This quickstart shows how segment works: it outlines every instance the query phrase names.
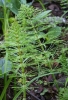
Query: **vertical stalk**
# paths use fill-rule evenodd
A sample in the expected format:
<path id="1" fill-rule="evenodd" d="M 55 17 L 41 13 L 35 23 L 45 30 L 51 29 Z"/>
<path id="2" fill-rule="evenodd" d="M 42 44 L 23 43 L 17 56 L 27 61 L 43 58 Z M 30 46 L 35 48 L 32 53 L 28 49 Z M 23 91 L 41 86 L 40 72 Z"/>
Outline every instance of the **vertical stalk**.
<path id="1" fill-rule="evenodd" d="M 25 72 L 25 65 L 24 65 L 24 61 L 22 65 L 22 68 L 21 69 L 22 69 L 22 78 L 23 78 L 22 83 L 23 84 L 23 100 L 26 100 L 26 72 Z M 26 25 L 26 19 L 24 18 L 23 20 L 25 21 L 23 22 L 23 27 L 24 27 L 24 29 L 25 29 L 26 26 L 25 26 Z M 24 30 L 24 31 L 26 31 Z M 24 34 L 24 33 L 23 33 Z"/>
<path id="2" fill-rule="evenodd" d="M 21 100 L 26 100 L 26 78 L 25 69 L 24 62 L 22 60 L 21 54 L 22 56 L 23 54 L 21 51 L 21 46 L 18 45 L 18 51 L 19 49 L 18 56 L 20 56 L 20 63 L 18 64 L 21 64 L 22 78 L 23 90 L 23 99 Z M 19 41 L 18 38 L 20 37 L 17 37 L 16 40 L 19 45 Z M 25 22 L 24 21 L 24 23 L 25 23 Z"/>
<path id="3" fill-rule="evenodd" d="M 6 5 L 6 0 L 4 0 L 3 7 L 4 15 L 4 19 L 3 28 L 4 40 L 6 41 L 7 36 L 7 32 L 8 22 L 8 15 Z M 4 72 L 5 70 L 4 79 L 4 87 L 6 85 L 7 79 L 6 73 L 7 61 L 8 53 L 7 52 L 7 48 L 5 48 L 6 55 L 5 56 L 5 68 Z M 4 100 L 6 100 L 6 92 L 5 90 Z"/>
<path id="4" fill-rule="evenodd" d="M 25 69 L 22 73 L 23 77 L 23 82 L 22 80 L 23 86 L 23 100 L 26 100 L 26 80 Z"/>
<path id="5" fill-rule="evenodd" d="M 26 100 L 26 78 L 25 69 L 24 62 L 22 65 L 22 58 L 20 57 L 20 61 L 22 73 L 22 78 L 23 90 L 23 99 L 21 100 Z M 19 57 L 20 56 L 22 55 L 20 51 L 19 53 Z"/>
<path id="6" fill-rule="evenodd" d="M 4 4 L 3 8 L 4 14 L 4 23 L 3 28 L 4 26 L 3 32 L 6 38 L 7 25 L 7 11 L 6 4 L 6 0 L 4 0 Z"/>
<path id="7" fill-rule="evenodd" d="M 44 11 L 45 9 L 45 7 L 41 0 L 38 0 L 43 9 Z"/>
<path id="8" fill-rule="evenodd" d="M 16 78 L 14 78 L 14 87 L 18 86 L 16 84 Z M 16 89 L 14 89 L 14 95 L 16 95 Z"/>

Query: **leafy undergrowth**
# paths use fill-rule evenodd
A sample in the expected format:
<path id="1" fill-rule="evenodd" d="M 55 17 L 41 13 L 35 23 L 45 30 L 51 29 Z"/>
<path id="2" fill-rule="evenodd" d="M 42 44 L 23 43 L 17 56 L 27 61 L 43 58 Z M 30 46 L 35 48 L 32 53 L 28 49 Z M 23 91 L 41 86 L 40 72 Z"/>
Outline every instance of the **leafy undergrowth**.
<path id="1" fill-rule="evenodd" d="M 23 84 L 24 84 L 22 78 L 23 80 L 22 76 L 24 77 L 22 73 L 23 73 L 21 67 L 22 69 L 21 62 L 19 56 L 22 57 L 23 57 L 24 61 L 23 65 L 25 69 L 24 74 L 26 71 L 27 79 L 27 84 L 28 88 L 26 90 L 27 94 L 26 95 L 27 99 L 25 100 L 68 100 L 68 94 L 67 96 L 68 88 L 68 48 L 68 34 L 67 23 L 62 20 L 62 22 L 55 22 L 51 16 L 60 16 L 62 15 L 62 11 L 58 8 L 62 7 L 56 2 L 57 3 L 51 2 L 53 3 L 46 4 L 47 9 L 48 9 L 52 10 L 52 14 L 54 15 L 49 15 L 50 11 L 45 15 L 47 15 L 46 18 L 48 17 L 50 19 L 46 21 L 43 14 L 46 14 L 42 11 L 42 9 L 40 13 L 36 15 L 39 11 L 33 12 L 33 10 L 31 10 L 27 12 L 27 7 L 25 14 L 20 15 L 15 18 L 17 18 L 10 28 L 9 32 L 11 35 L 9 36 L 8 34 L 8 38 L 6 43 L 5 47 L 8 47 L 9 61 L 8 59 L 7 65 L 8 66 L 12 64 L 12 63 L 14 64 L 13 67 L 15 68 L 10 67 L 10 69 L 7 67 L 8 69 L 7 70 L 7 78 L 8 80 L 11 76 L 13 78 L 7 90 L 7 97 L 6 95 L 7 100 L 13 100 L 14 95 L 18 96 L 18 98 L 14 100 L 22 100 L 23 96 L 21 92 L 19 96 L 18 95 L 18 94 L 21 89 Z M 4 58 L 1 58 L 0 63 L 0 74 L 4 74 Z M 21 40 L 22 34 L 20 31 L 21 30 L 20 26 L 26 26 L 26 29 L 23 28 L 22 32 L 26 33 L 27 31 L 28 35 L 27 33 L 28 38 L 24 38 L 27 36 L 25 34 L 23 37 L 23 46 L 20 47 L 22 44 Z M 0 80 L 0 93 L 1 95 L 4 85 L 3 86 L 4 76 L 2 75 Z M 36 35 L 36 37 L 34 37 L 37 30 L 41 34 Z M 24 15 L 24 21 L 20 18 Z M 4 44 L 1 52 L 5 52 L 3 48 L 4 48 Z M 42 7 L 38 6 L 41 3 L 38 3 L 37 7 L 40 8 Z M 27 51 L 25 47 L 29 47 Z M 34 13 L 36 16 L 30 14 Z M 23 55 L 23 51 L 25 56 L 20 56 Z M 56 10 L 52 8 L 56 7 Z M 32 19 L 33 16 L 36 19 Z M 42 20 L 40 21 L 38 20 L 42 18 Z M 28 19 L 28 13 L 29 15 L 29 19 Z M 24 47 L 22 52 L 22 47 Z M 58 10 L 58 13 L 55 11 Z M 35 5 L 36 8 L 36 4 L 32 4 Z M 14 70 L 11 71 L 11 68 L 12 69 Z M 27 16 L 27 17 L 25 17 L 26 14 Z M 28 20 L 30 21 L 28 23 Z M 14 35 L 15 33 L 16 35 L 16 36 Z M 52 18 L 52 23 L 51 21 Z M 19 29 L 20 27 L 20 30 L 17 29 Z M 13 41 L 15 42 L 10 42 Z M 14 43 L 16 42 L 17 44 Z M 20 62 L 20 67 L 19 65 Z M 34 2 L 36 3 L 38 2 Z M 18 45 L 19 43 L 20 45 Z M 19 51 L 17 51 L 18 49 Z M 21 52 L 19 52 L 20 50 Z M 18 52 L 19 54 L 17 54 Z M 57 21 L 57 18 L 56 19 Z M 26 19 L 26 22 L 25 20 Z M 17 67 L 19 68 L 16 68 Z"/>

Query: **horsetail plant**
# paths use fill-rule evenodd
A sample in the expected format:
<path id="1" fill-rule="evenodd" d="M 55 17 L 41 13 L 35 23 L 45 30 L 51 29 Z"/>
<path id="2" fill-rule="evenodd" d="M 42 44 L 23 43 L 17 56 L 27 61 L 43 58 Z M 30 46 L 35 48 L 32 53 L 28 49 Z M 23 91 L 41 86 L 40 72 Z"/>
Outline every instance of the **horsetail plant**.
<path id="1" fill-rule="evenodd" d="M 9 26 L 7 37 L 5 40 L 4 45 L 3 43 L 3 48 L 7 48 L 8 60 L 12 62 L 13 66 L 12 67 L 12 74 L 9 74 L 9 76 L 11 76 L 16 79 L 16 80 L 21 79 L 20 86 L 17 91 L 18 93 L 14 96 L 13 100 L 17 100 L 18 96 L 23 93 L 23 97 L 22 100 L 26 100 L 26 92 L 28 88 L 28 83 L 27 81 L 29 76 L 28 72 L 27 67 L 31 66 L 35 66 L 38 70 L 40 75 L 40 66 L 44 65 L 45 63 L 46 65 L 47 54 L 46 55 L 47 51 L 45 50 L 46 48 L 45 43 L 41 42 L 41 38 L 46 39 L 44 38 L 48 38 L 50 37 L 46 37 L 49 35 L 44 34 L 44 30 L 52 27 L 52 29 L 53 29 L 52 25 L 51 25 L 47 23 L 46 22 L 47 26 L 45 26 L 45 22 L 44 24 L 43 19 L 44 19 L 49 16 L 50 11 L 44 11 L 37 9 L 32 8 L 34 7 L 30 7 L 26 5 L 21 5 L 21 7 L 19 11 L 17 16 L 16 16 L 14 21 L 11 26 Z M 54 38 L 50 38 L 52 40 L 53 39 L 57 37 L 52 37 Z M 39 75 L 37 74 L 35 75 L 33 76 L 35 76 Z M 51 32 L 55 33 L 52 31 L 51 31 Z M 60 35 L 60 30 L 59 33 Z M 48 58 L 50 57 L 49 55 Z M 44 76 L 43 74 L 42 76 Z M 16 86 L 15 88 L 17 88 Z M 52 36 L 52 33 L 51 34 Z"/>
<path id="2" fill-rule="evenodd" d="M 26 100 L 26 96 L 27 84 L 27 66 L 31 64 L 33 65 L 33 64 L 37 65 L 38 63 L 37 56 L 39 55 L 40 51 L 38 51 L 35 45 L 39 39 L 38 36 L 40 36 L 36 33 L 39 33 L 33 28 L 36 27 L 37 27 L 38 30 L 38 26 L 40 26 L 43 24 L 39 23 L 41 24 L 37 23 L 39 24 L 35 23 L 38 21 L 35 21 L 39 18 L 38 17 L 42 18 L 50 12 L 50 11 L 43 12 L 43 15 L 41 15 L 40 11 L 39 13 L 41 16 L 40 16 L 36 14 L 38 12 L 34 10 L 33 7 L 29 7 L 24 5 L 22 5 L 20 10 L 18 14 L 15 19 L 15 20 L 12 24 L 8 31 L 8 33 L 9 33 L 7 37 L 6 44 L 8 51 L 8 57 L 10 58 L 8 58 L 12 63 L 13 61 L 13 73 L 17 75 L 16 77 L 18 77 L 19 74 L 19 78 L 20 77 L 22 81 L 21 80 L 22 87 L 21 87 L 23 91 L 23 100 Z M 41 44 L 38 44 L 38 45 L 42 46 L 41 45 Z M 33 25 L 37 24 L 36 25 L 36 26 Z M 38 43 L 40 42 L 41 43 L 40 40 Z M 15 100 L 15 99 L 16 98 L 12 99 Z"/>

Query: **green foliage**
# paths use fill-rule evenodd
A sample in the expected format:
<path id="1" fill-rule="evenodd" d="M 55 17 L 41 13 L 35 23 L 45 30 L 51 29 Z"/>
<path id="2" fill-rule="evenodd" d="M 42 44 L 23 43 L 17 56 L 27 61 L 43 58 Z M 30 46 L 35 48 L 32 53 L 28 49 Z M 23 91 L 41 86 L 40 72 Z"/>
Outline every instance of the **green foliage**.
<path id="1" fill-rule="evenodd" d="M 59 96 L 59 100 L 68 100 L 68 87 L 66 88 L 60 88 Z"/>
<path id="2" fill-rule="evenodd" d="M 68 0 L 63 0 L 65 1 L 61 0 L 61 3 L 64 9 L 64 6 L 68 5 Z M 66 8 L 66 7 L 65 6 L 65 8 Z"/>
<path id="3" fill-rule="evenodd" d="M 61 29 L 61 28 L 57 26 L 58 27 L 51 28 L 47 34 L 46 33 L 46 37 L 48 44 L 50 42 L 51 43 L 55 42 L 55 37 L 56 39 L 59 35 L 60 37 Z"/>
<path id="4" fill-rule="evenodd" d="M 61 0 L 60 2 L 62 10 L 64 11 L 64 14 L 62 15 L 66 15 L 68 12 L 67 8 L 68 10 L 68 0 Z M 67 15 L 66 17 L 68 18 Z"/>
<path id="5" fill-rule="evenodd" d="M 27 80 L 27 76 L 28 78 L 29 76 L 27 72 L 27 67 L 30 66 L 35 66 L 36 70 L 39 72 L 40 72 L 40 70 L 41 66 L 45 64 L 46 65 L 48 61 L 48 65 L 50 65 L 50 61 L 49 59 L 52 54 L 50 53 L 52 52 L 46 51 L 45 52 L 46 43 L 46 39 L 48 36 L 47 42 L 50 37 L 50 40 L 54 40 L 54 38 L 56 42 L 57 39 L 59 35 L 60 37 L 61 32 L 61 28 L 60 27 L 56 27 L 52 26 L 52 24 L 48 23 L 50 22 L 44 24 L 43 19 L 47 19 L 45 18 L 49 16 L 50 11 L 46 11 L 35 9 L 32 7 L 27 6 L 25 5 L 21 5 L 21 7 L 18 14 L 15 18 L 14 22 L 12 24 L 9 28 L 8 30 L 8 34 L 6 34 L 5 42 L 0 46 L 4 49 L 6 49 L 7 53 L 7 57 L 9 61 L 11 61 L 13 65 L 12 68 L 13 77 L 15 78 L 16 77 L 20 77 L 22 81 L 21 82 L 21 86 L 22 84 L 21 89 L 23 90 L 20 90 L 16 96 L 15 96 L 13 100 L 17 100 L 16 99 L 23 91 L 23 98 L 24 98 L 23 100 L 26 98 L 26 91 L 28 88 L 27 89 L 27 84 L 28 84 L 26 80 Z M 34 76 L 40 75 L 38 76 L 44 76 L 46 72 L 42 75 L 40 74 L 42 73 L 37 74 L 39 73 L 34 74 Z M 49 28 L 50 29 L 47 34 L 44 33 L 44 29 L 45 30 Z M 41 40 L 41 38 L 45 39 L 44 44 Z M 55 34 L 55 29 L 56 31 L 57 32 L 58 30 L 58 33 L 56 33 Z M 53 73 L 55 72 L 51 71 L 53 75 Z"/>
<path id="6" fill-rule="evenodd" d="M 40 78 L 41 77 L 51 74 L 53 74 L 57 73 L 57 70 L 53 69 L 52 70 L 54 52 L 51 52 L 50 49 L 51 49 L 50 47 L 47 51 L 46 45 L 49 44 L 58 44 L 59 46 L 59 42 L 58 38 L 61 34 L 61 29 L 57 24 L 62 22 L 58 20 L 63 20 L 62 18 L 54 17 L 49 17 L 50 15 L 50 10 L 45 11 L 45 10 L 34 9 L 33 7 L 28 7 L 33 3 L 31 2 L 28 6 L 26 1 L 27 0 L 0 0 L 0 6 L 3 7 L 4 11 L 4 15 L 1 15 L 2 22 L 5 22 L 3 23 L 4 39 L 4 43 L 1 44 L 0 47 L 5 50 L 5 59 L 1 59 L 0 62 L 0 75 L 4 75 L 5 85 L 1 95 L 0 96 L 0 100 L 2 100 L 5 95 L 7 88 L 13 78 L 18 80 L 21 79 L 19 87 L 16 95 L 14 94 L 15 98 L 14 96 L 13 100 L 16 100 L 18 96 L 22 93 L 23 93 L 23 100 L 26 100 L 26 91 L 31 83 Z M 58 57 L 58 61 L 61 65 L 61 68 L 59 72 L 63 72 L 67 74 L 68 70 L 67 65 L 68 67 L 68 59 L 66 56 L 67 53 L 66 53 L 68 49 L 67 48 L 61 49 L 63 50 L 59 52 L 62 54 Z M 12 22 L 13 23 L 9 26 L 8 20 L 9 10 L 10 10 L 16 15 Z M 45 88 L 44 91 L 40 94 L 43 95 L 48 91 Z M 8 71 L 9 72 L 11 72 L 8 77 L 10 79 L 6 80 Z M 31 82 L 27 82 L 28 77 L 29 77 L 33 78 L 29 81 Z M 42 68 L 43 67 L 41 66 L 48 67 L 48 70 Z M 63 97 L 64 98 L 63 92 L 60 90 Z M 29 72 L 30 66 L 33 70 L 32 71 L 30 70 Z M 14 81 L 18 84 L 19 81 Z M 22 5 L 21 4 L 24 3 L 26 5 Z M 20 9 L 19 12 L 18 11 L 19 7 Z M 16 86 L 13 87 L 17 88 Z M 3 99 L 6 100 L 6 99 L 7 98 Z M 20 6 L 20 5 L 21 5 L 21 9 Z M 6 84 L 7 81 L 7 86 Z M 4 16 L 4 20 L 3 18 Z M 55 18 L 55 22 L 54 20 Z M 62 98 L 61 100 L 63 100 Z M 42 39 L 44 40 L 41 40 Z M 66 96 L 66 93 L 65 94 Z"/>
<path id="7" fill-rule="evenodd" d="M 0 45 L 1 48 L 5 50 L 6 53 L 5 58 L 5 62 L 6 62 L 10 61 L 12 64 L 12 70 L 10 66 L 9 66 L 11 70 L 7 70 L 13 73 L 8 75 L 10 79 L 10 76 L 16 79 L 21 79 L 21 81 L 19 87 L 17 91 L 18 92 L 13 99 L 14 100 L 16 100 L 19 95 L 23 92 L 23 100 L 25 99 L 26 100 L 26 90 L 27 90 L 29 85 L 34 81 L 41 77 L 51 74 L 57 73 L 56 70 L 54 70 L 52 69 L 53 61 L 52 57 L 53 59 L 54 52 L 47 50 L 46 45 L 47 44 L 52 44 L 50 43 L 57 44 L 55 43 L 59 44 L 58 39 L 58 38 L 61 34 L 61 29 L 58 25 L 57 27 L 57 22 L 55 22 L 51 21 L 52 17 L 51 18 L 49 17 L 50 13 L 50 10 L 45 11 L 43 10 L 35 9 L 32 7 L 27 6 L 29 5 L 21 5 L 21 7 L 17 15 L 14 19 L 11 25 L 6 29 L 5 34 L 6 32 L 9 33 L 5 35 L 5 39 L 3 44 Z M 68 63 L 67 62 L 68 60 L 66 56 L 65 51 L 68 49 L 65 49 L 63 53 L 62 51 L 61 54 L 58 60 L 61 64 L 63 68 L 67 68 Z M 42 69 L 42 66 L 46 66 L 50 69 L 48 70 L 46 70 Z M 30 77 L 34 78 L 29 82 L 27 82 L 27 78 L 29 77 Z M 47 91 L 45 88 L 41 95 L 44 95 Z M 28 67 L 29 69 L 31 66 L 33 70 L 34 69 L 36 69 L 31 71 L 33 72 L 28 71 Z M 6 68 L 5 66 L 6 72 L 8 67 L 7 68 L 8 63 L 5 63 Z M 43 41 L 40 40 L 43 39 Z M 26 3 L 25 1 L 24 3 Z M 16 86 L 15 88 L 17 88 Z M 57 17 L 56 18 L 57 20 Z M 59 24 L 59 21 L 58 22 Z M 18 81 L 17 82 L 18 84 Z M 3 99 L 3 96 L 2 97 Z"/>
<path id="8" fill-rule="evenodd" d="M 66 57 L 67 51 L 68 53 L 68 48 L 62 48 L 61 53 L 61 55 L 59 57 L 59 63 L 61 63 L 62 72 L 66 73 L 67 75 L 68 71 L 68 58 Z"/>

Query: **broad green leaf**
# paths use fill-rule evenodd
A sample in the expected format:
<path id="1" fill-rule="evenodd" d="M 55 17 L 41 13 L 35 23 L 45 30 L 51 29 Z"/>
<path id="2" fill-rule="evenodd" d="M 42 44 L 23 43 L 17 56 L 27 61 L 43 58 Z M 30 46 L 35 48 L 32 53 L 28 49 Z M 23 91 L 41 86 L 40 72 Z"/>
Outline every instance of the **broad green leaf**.
<path id="1" fill-rule="evenodd" d="M 46 33 L 46 37 L 47 41 L 50 40 L 54 39 L 61 35 L 61 28 L 57 26 L 58 27 L 55 27 L 51 28 L 47 34 Z"/>
<path id="2" fill-rule="evenodd" d="M 20 1 L 18 0 L 11 0 L 12 8 L 9 7 L 10 10 L 15 14 L 19 13 L 18 12 L 19 7 L 20 9 Z"/>
<path id="3" fill-rule="evenodd" d="M 18 8 L 19 10 L 21 3 L 20 5 L 20 0 L 7 0 L 6 3 L 6 5 L 5 6 L 11 10 L 14 14 L 17 14 L 18 12 Z M 4 1 L 5 0 L 0 0 L 0 6 L 3 7 Z"/>
<path id="4" fill-rule="evenodd" d="M 12 62 L 8 61 L 7 67 L 6 68 L 6 72 L 5 71 L 5 59 L 4 58 L 0 58 L 0 75 L 2 75 L 6 73 L 10 71 L 11 71 L 12 66 Z"/>
<path id="5" fill-rule="evenodd" d="M 52 11 L 50 10 L 46 10 L 48 11 L 40 12 L 35 18 L 35 20 L 39 20 L 43 18 L 47 18 L 45 17 L 49 15 L 48 14 Z"/>

